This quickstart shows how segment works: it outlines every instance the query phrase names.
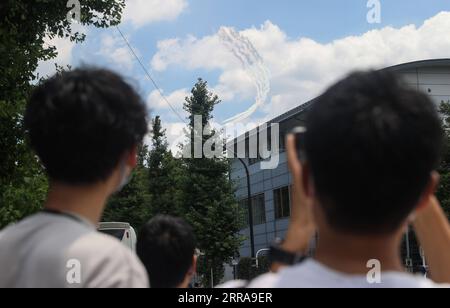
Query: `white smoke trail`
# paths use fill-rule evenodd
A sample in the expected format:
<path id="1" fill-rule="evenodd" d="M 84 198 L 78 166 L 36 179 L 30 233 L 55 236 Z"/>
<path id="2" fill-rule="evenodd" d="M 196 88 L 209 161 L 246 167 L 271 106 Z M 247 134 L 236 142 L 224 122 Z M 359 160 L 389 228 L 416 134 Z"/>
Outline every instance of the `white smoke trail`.
<path id="1" fill-rule="evenodd" d="M 239 122 L 249 117 L 260 107 L 264 105 L 270 91 L 270 74 L 268 68 L 264 65 L 264 61 L 250 41 L 245 37 L 237 32 L 233 28 L 221 27 L 218 34 L 221 40 L 240 62 L 243 69 L 247 72 L 254 82 L 257 92 L 254 104 L 247 110 L 225 121 L 224 124 Z"/>

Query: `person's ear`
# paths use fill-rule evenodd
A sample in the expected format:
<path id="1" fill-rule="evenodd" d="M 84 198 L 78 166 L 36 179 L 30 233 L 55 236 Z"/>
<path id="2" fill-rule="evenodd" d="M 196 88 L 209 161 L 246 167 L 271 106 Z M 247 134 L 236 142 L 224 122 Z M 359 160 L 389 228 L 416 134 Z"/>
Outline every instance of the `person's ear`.
<path id="1" fill-rule="evenodd" d="M 187 280 L 191 280 L 194 275 L 196 274 L 197 270 L 197 259 L 198 259 L 196 255 L 194 255 L 192 260 L 192 264 L 187 273 L 186 274 L 186 278 Z"/>
<path id="2" fill-rule="evenodd" d="M 195 275 L 195 274 L 197 271 L 197 264 L 198 258 L 195 254 L 193 257 L 192 265 L 190 270 L 189 273 L 191 276 Z"/>
<path id="3" fill-rule="evenodd" d="M 133 146 L 131 150 L 127 153 L 128 156 L 126 160 L 127 165 L 132 169 L 133 169 L 137 166 L 138 160 L 138 148 L 137 146 Z"/>
<path id="4" fill-rule="evenodd" d="M 430 198 L 434 196 L 438 188 L 438 187 L 440 180 L 440 176 L 438 172 L 434 171 L 430 174 L 430 176 L 429 181 L 416 208 L 416 211 L 419 211 L 427 207 L 430 203 Z"/>

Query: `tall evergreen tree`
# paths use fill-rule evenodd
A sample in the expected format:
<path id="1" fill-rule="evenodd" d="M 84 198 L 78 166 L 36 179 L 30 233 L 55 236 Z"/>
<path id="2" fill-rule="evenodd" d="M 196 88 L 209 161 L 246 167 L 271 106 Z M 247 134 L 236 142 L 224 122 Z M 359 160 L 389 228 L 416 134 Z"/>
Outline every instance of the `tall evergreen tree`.
<path id="1" fill-rule="evenodd" d="M 210 122 L 213 118 L 212 113 L 216 105 L 220 103 L 219 98 L 208 90 L 207 82 L 199 79 L 192 90 L 190 97 L 186 98 L 184 109 L 189 113 L 188 136 L 190 142 L 187 146 L 193 156 L 184 160 L 184 167 L 187 175 L 183 187 L 183 204 L 187 219 L 193 226 L 199 243 L 199 247 L 205 255 L 198 268 L 203 275 L 203 283 L 209 286 L 211 282 L 211 271 L 214 275 L 214 282 L 218 283 L 223 278 L 224 272 L 224 264 L 229 262 L 235 255 L 241 243 L 238 236 L 239 226 L 237 215 L 237 207 L 232 184 L 229 179 L 230 165 L 226 158 L 211 158 L 202 151 L 201 158 L 194 158 L 194 140 L 201 140 L 202 150 L 205 145 L 216 133 L 213 129 L 209 129 Z M 196 116 L 201 117 L 201 130 L 197 129 L 195 121 Z M 222 145 L 216 143 L 216 147 L 223 149 Z"/>
<path id="2" fill-rule="evenodd" d="M 166 130 L 163 129 L 160 117 L 156 116 L 152 123 L 152 148 L 149 154 L 148 165 L 149 186 L 150 202 L 153 215 L 161 214 L 165 214 L 178 216 L 181 215 L 179 206 L 180 198 L 180 179 L 182 175 L 180 167 L 180 161 L 176 160 L 168 148 L 168 143 L 166 137 Z"/>
<path id="3" fill-rule="evenodd" d="M 138 230 L 150 219 L 151 215 L 149 204 L 150 197 L 147 191 L 148 183 L 147 170 L 146 163 L 148 155 L 147 145 L 140 145 L 138 153 L 138 164 L 133 172 L 130 182 L 122 190 L 111 197 L 106 207 L 102 220 L 110 222 L 128 222 L 135 228 Z"/>

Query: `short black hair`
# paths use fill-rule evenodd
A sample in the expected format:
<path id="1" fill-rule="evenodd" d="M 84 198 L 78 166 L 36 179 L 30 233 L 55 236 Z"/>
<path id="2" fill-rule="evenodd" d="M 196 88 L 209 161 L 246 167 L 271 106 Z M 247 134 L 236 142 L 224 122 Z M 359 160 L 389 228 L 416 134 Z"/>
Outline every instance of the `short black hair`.
<path id="1" fill-rule="evenodd" d="M 138 93 L 120 75 L 104 69 L 88 68 L 82 68 L 71 71 L 63 72 L 43 82 L 33 91 L 25 112 L 25 125 L 28 131 L 30 142 L 41 161 L 50 179 L 70 184 L 90 184 L 107 179 L 118 164 L 126 151 L 141 143 L 148 129 L 146 107 Z"/>
<path id="2" fill-rule="evenodd" d="M 356 232 L 370 234 L 391 233 L 399 228 L 417 204 L 429 181 L 431 173 L 439 164 L 443 141 L 442 123 L 435 106 L 427 95 L 408 86 L 392 72 L 384 70 L 380 71 L 355 72 L 326 91 L 312 106 L 308 113 L 306 122 L 305 148 L 317 194 L 329 225 L 336 230 L 347 232 Z"/>
<path id="3" fill-rule="evenodd" d="M 138 237 L 137 248 L 137 253 L 146 268 L 149 276 L 150 284 L 152 288 L 174 288 L 180 285 L 184 281 L 185 277 L 192 265 L 196 247 L 195 235 L 191 226 L 181 218 L 160 215 L 154 218 L 150 221 L 142 228 Z"/>

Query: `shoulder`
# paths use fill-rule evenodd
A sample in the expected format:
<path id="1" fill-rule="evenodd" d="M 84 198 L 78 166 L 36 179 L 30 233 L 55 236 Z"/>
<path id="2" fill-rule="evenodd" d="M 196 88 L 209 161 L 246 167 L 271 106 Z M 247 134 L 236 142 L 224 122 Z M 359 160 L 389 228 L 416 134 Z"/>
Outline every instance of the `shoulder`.
<path id="1" fill-rule="evenodd" d="M 248 288 L 254 288 L 258 289 L 265 288 L 276 288 L 280 281 L 280 275 L 275 273 L 269 273 L 262 275 L 253 280 L 249 285 Z"/>
<path id="2" fill-rule="evenodd" d="M 82 284 L 87 287 L 148 287 L 148 280 L 146 272 L 143 266 L 135 254 L 125 247 L 117 240 L 109 236 L 96 232 L 92 232 L 81 237 L 71 244 L 66 251 L 65 258 L 69 261 L 80 266 L 82 274 Z"/>
<path id="3" fill-rule="evenodd" d="M 307 260 L 302 263 L 294 266 L 287 267 L 282 269 L 277 273 L 271 273 L 265 274 L 257 278 L 250 284 L 249 288 L 289 288 L 293 287 L 297 288 L 308 287 L 313 280 L 314 280 L 314 276 L 320 272 L 320 268 L 315 267 L 315 262 L 312 260 Z"/>
<path id="4" fill-rule="evenodd" d="M 39 220 L 40 216 L 39 214 L 35 214 L 24 219 L 16 223 L 13 223 L 5 227 L 4 229 L 0 230 L 0 246 L 1 244 L 3 249 L 7 244 L 17 244 L 21 240 L 26 240 L 24 235 L 28 233 L 29 234 L 35 235 L 37 230 L 32 228 L 36 225 L 35 221 Z"/>
<path id="5" fill-rule="evenodd" d="M 399 286 L 409 288 L 429 289 L 438 288 L 450 288 L 450 284 L 439 284 L 432 281 L 421 276 L 408 274 L 397 275 L 397 279 L 393 279 L 394 283 L 394 286 Z"/>
<path id="6" fill-rule="evenodd" d="M 243 280 L 234 280 L 223 283 L 215 288 L 219 289 L 239 289 L 248 287 L 249 283 L 249 281 Z"/>

